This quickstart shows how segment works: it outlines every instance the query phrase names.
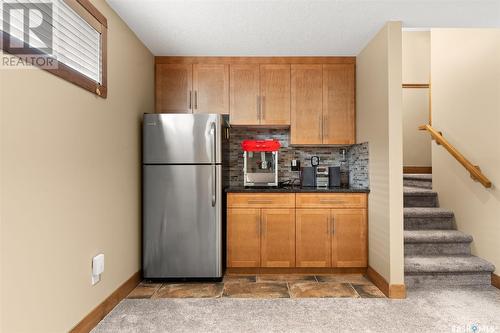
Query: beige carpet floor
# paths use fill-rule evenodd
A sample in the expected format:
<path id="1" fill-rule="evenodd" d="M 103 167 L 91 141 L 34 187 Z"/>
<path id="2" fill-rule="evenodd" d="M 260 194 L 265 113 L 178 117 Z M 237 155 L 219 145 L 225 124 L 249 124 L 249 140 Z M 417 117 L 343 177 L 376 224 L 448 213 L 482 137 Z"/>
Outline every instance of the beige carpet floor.
<path id="1" fill-rule="evenodd" d="M 281 332 L 500 332 L 500 290 L 493 287 L 474 288 L 468 287 L 427 290 L 411 290 L 406 300 L 394 300 L 379 298 L 356 298 L 256 299 L 235 299 L 227 298 L 205 299 L 125 299 L 91 332 L 97 333 L 110 332 Z"/>

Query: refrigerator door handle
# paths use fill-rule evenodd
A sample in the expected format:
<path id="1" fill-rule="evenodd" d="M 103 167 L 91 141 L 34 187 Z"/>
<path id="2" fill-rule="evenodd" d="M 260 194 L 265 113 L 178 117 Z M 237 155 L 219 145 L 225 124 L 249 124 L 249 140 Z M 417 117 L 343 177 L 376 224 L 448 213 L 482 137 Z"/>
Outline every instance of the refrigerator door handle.
<path id="1" fill-rule="evenodd" d="M 211 123 L 211 127 L 210 134 L 211 132 L 212 150 L 212 156 L 211 163 L 216 163 L 216 153 L 217 149 L 216 144 L 216 123 L 214 122 Z"/>
<path id="2" fill-rule="evenodd" d="M 212 165 L 212 172 L 213 170 L 212 179 L 212 202 L 211 200 L 212 207 L 215 207 L 216 205 L 216 183 L 217 185 L 216 179 L 217 175 L 216 177 L 217 170 L 216 169 L 216 165 Z"/>
<path id="3" fill-rule="evenodd" d="M 216 163 L 216 123 L 212 121 L 211 126 L 212 150 L 212 163 Z M 216 169 L 216 165 L 212 165 L 213 174 L 212 175 L 212 207 L 215 207 L 216 203 L 216 175 L 217 171 Z"/>

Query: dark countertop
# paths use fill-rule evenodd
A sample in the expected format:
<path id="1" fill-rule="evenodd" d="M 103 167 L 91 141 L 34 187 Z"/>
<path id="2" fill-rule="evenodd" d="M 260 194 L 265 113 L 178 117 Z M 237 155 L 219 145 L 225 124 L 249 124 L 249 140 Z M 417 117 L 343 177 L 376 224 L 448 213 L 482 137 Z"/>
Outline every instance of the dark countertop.
<path id="1" fill-rule="evenodd" d="M 346 188 L 334 187 L 306 187 L 296 186 L 274 187 L 255 187 L 233 186 L 225 188 L 225 192 L 230 193 L 368 193 L 370 192 L 369 188 L 360 188 L 350 187 Z"/>

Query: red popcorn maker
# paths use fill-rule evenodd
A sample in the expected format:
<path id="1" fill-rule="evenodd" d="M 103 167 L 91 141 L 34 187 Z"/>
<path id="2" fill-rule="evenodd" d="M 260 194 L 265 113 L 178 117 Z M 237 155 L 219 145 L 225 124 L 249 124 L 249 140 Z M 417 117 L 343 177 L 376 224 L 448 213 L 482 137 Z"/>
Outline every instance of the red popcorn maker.
<path id="1" fill-rule="evenodd" d="M 244 140 L 241 144 L 244 154 L 244 186 L 278 186 L 278 151 L 281 146 L 279 141 L 275 140 Z"/>

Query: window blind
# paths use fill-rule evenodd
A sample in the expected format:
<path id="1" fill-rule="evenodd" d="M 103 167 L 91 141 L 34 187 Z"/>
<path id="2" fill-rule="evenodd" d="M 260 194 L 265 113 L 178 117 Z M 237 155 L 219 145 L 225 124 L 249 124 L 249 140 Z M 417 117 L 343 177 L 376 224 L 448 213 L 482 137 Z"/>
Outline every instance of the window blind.
<path id="1" fill-rule="evenodd" d="M 44 1 L 48 6 L 34 0 L 14 0 L 10 1 L 6 0 L 2 3 L 18 4 L 21 8 L 29 8 L 29 27 L 39 27 L 36 33 L 30 32 L 28 41 L 25 40 L 25 35 L 23 31 L 24 15 L 23 9 L 15 9 L 9 11 L 10 22 L 9 31 L 4 31 L 19 40 L 27 42 L 31 48 L 38 48 L 42 50 L 46 46 L 46 42 L 52 40 L 52 50 L 45 52 L 54 56 L 60 62 L 98 83 L 102 83 L 101 34 L 98 23 L 91 25 L 93 17 L 87 14 L 85 18 L 75 10 L 80 6 L 76 1 L 62 0 Z M 11 46 L 18 47 L 22 46 L 19 42 L 11 42 Z M 2 20 L 6 6 L 2 6 L 0 16 Z M 2 21 L 2 31 L 4 26 Z M 43 21 L 45 24 L 40 25 Z"/>

